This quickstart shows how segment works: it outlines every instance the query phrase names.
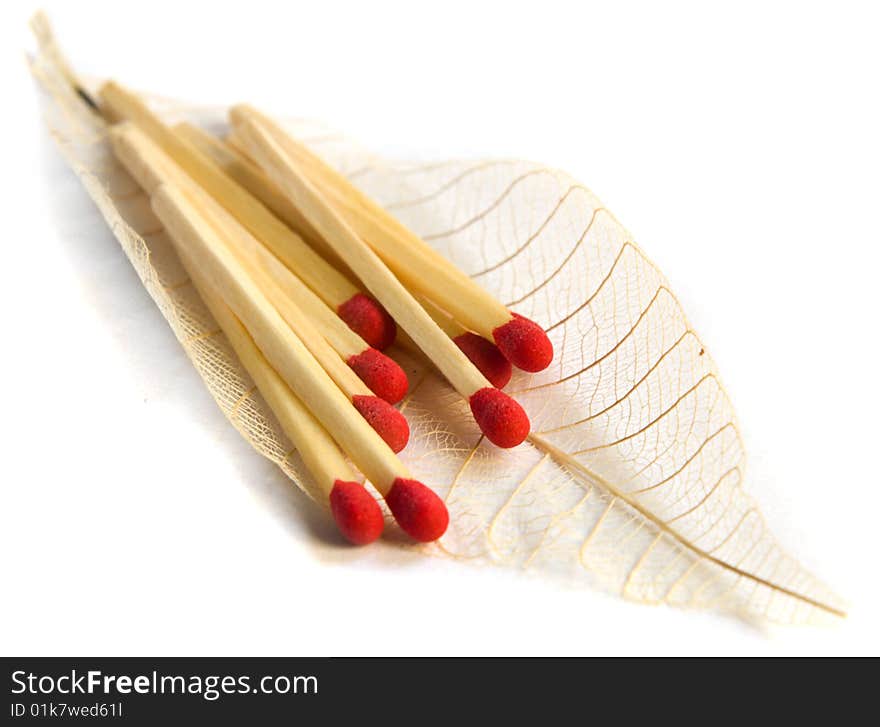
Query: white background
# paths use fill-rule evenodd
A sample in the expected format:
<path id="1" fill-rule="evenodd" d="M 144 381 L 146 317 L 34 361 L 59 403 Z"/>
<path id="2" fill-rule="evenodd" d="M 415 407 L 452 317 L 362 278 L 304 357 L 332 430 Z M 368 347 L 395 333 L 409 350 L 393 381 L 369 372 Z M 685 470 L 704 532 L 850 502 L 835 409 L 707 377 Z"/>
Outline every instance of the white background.
<path id="1" fill-rule="evenodd" d="M 835 628 L 759 630 L 716 615 L 645 607 L 526 575 L 412 556 L 402 567 L 390 545 L 353 549 L 339 545 L 324 515 L 243 442 L 218 411 L 90 201 L 44 132 L 22 55 L 30 43 L 25 24 L 36 4 L 4 1 L 0 6 L 3 123 L 2 226 L 2 524 L 2 652 L 10 654 L 820 654 L 878 653 L 878 552 L 878 226 L 878 18 L 871 3 L 691 3 L 298 2 L 294 3 L 47 2 L 63 46 L 79 70 L 181 98 L 218 104 L 247 99 L 295 115 L 317 117 L 387 154 L 418 157 L 521 156 L 564 168 L 596 192 L 668 275 L 718 363 L 739 413 L 750 454 L 750 484 L 782 542 L 852 602 L 851 616 Z"/>

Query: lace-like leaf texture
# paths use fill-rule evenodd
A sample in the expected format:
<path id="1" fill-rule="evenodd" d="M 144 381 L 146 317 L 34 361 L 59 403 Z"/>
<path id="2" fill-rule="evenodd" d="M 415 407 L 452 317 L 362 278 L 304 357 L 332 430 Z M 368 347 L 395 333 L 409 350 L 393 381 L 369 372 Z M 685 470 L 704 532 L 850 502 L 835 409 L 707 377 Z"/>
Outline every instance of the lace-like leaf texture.
<path id="1" fill-rule="evenodd" d="M 451 162 L 418 165 L 385 161 L 314 125 L 293 121 L 290 130 L 510 307 L 544 325 L 558 353 L 549 370 L 533 375 L 518 373 L 507 388 L 526 407 L 534 427 L 530 441 L 505 452 L 483 441 L 462 400 L 431 370 L 412 365 L 411 393 L 402 405 L 413 431 L 403 458 L 416 476 L 431 484 L 446 500 L 452 517 L 448 534 L 425 552 L 563 574 L 643 602 L 717 608 L 751 618 L 800 623 L 841 610 L 841 602 L 776 544 L 752 498 L 744 490 L 744 453 L 733 410 L 711 359 L 664 278 L 620 224 L 590 191 L 562 173 L 521 161 Z M 100 209 L 223 411 L 259 452 L 277 462 L 299 487 L 310 493 L 311 480 L 189 283 L 145 197 L 112 157 L 102 124 L 69 89 L 53 45 L 46 40 L 31 66 L 45 93 L 49 130 Z M 184 118 L 219 128 L 224 114 L 156 101 L 155 107 L 171 122 Z"/>

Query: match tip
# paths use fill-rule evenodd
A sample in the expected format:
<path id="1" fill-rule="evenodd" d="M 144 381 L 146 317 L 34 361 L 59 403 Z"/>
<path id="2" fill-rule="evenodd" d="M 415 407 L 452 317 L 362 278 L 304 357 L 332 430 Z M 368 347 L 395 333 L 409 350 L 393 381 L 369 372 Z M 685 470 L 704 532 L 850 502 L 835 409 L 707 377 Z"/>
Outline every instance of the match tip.
<path id="1" fill-rule="evenodd" d="M 427 542 L 435 540 L 442 536 L 448 526 L 449 516 L 445 504 L 434 492 L 419 481 L 397 477 L 394 481 L 390 490 L 384 498 L 399 525 L 411 537 L 421 542 Z"/>
<path id="2" fill-rule="evenodd" d="M 393 343 L 396 336 L 396 323 L 380 304 L 362 293 L 358 293 L 337 307 L 337 313 L 344 322 L 371 346 L 382 351 Z"/>
<path id="3" fill-rule="evenodd" d="M 401 367 L 392 359 L 374 348 L 370 347 L 359 353 L 348 358 L 347 363 L 374 394 L 391 404 L 395 404 L 403 399 L 408 389 L 408 381 L 405 373 Z"/>
<path id="4" fill-rule="evenodd" d="M 384 527 L 384 519 L 378 503 L 363 486 L 355 482 L 336 479 L 330 494 L 331 511 L 340 531 L 347 540 L 356 545 L 364 545 L 374 541 L 380 536 Z"/>
<path id="5" fill-rule="evenodd" d="M 553 346 L 545 332 L 538 324 L 513 312 L 513 319 L 493 330 L 493 336 L 496 343 L 501 352 L 512 364 L 525 371 L 536 372 L 545 369 L 553 359 Z"/>
<path id="6" fill-rule="evenodd" d="M 459 348 L 494 387 L 501 389 L 509 382 L 512 374 L 512 368 L 510 363 L 503 355 L 495 344 L 472 332 L 466 332 L 452 339 Z"/>
<path id="7" fill-rule="evenodd" d="M 495 388 L 486 387 L 474 393 L 469 400 L 472 413 L 481 430 L 488 439 L 498 447 L 507 448 L 515 447 L 524 441 L 530 430 L 530 422 L 523 408 L 512 398 Z"/>
<path id="8" fill-rule="evenodd" d="M 409 426 L 403 414 L 384 400 L 375 396 L 357 395 L 352 398 L 353 405 L 364 418 L 396 454 L 405 448 L 409 438 Z"/>

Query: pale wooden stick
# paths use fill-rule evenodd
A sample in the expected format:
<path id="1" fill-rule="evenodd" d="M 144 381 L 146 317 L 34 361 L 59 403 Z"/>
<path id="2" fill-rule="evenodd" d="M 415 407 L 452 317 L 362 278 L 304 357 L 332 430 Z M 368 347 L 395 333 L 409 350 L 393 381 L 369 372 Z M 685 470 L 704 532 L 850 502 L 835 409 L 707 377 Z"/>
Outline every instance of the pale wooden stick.
<path id="1" fill-rule="evenodd" d="M 102 110 L 112 118 L 132 120 L 189 175 L 258 238 L 262 241 L 317 294 L 334 310 L 360 292 L 347 278 L 336 270 L 252 195 L 224 174 L 208 159 L 189 144 L 180 139 L 153 114 L 140 99 L 113 82 L 108 82 L 101 88 Z"/>
<path id="2" fill-rule="evenodd" d="M 173 180 L 179 184 L 186 184 L 187 178 L 176 164 L 139 128 L 132 122 L 125 121 L 112 126 L 109 131 L 110 142 L 116 157 L 145 192 L 151 196 L 162 183 Z"/>
<path id="3" fill-rule="evenodd" d="M 486 291 L 351 183 L 342 175 L 283 131 L 267 116 L 246 105 L 233 107 L 231 118 L 256 120 L 303 170 L 318 189 L 342 207 L 346 219 L 410 290 L 418 291 L 447 311 L 467 328 L 493 341 L 493 330 L 511 321 L 512 313 Z"/>
<path id="4" fill-rule="evenodd" d="M 244 273 L 239 262 L 220 237 L 215 228 L 202 217 L 194 204 L 184 192 L 166 183 L 156 189 L 152 199 L 153 209 L 170 233 L 172 241 L 181 246 L 207 278 L 223 291 L 225 301 L 249 332 L 266 359 L 381 493 L 387 494 L 397 478 L 409 478 L 407 470 L 381 438 L 358 413 L 251 278 Z"/>
<path id="5" fill-rule="evenodd" d="M 285 297 L 301 310 L 310 320 L 314 326 L 343 360 L 347 360 L 369 348 L 368 344 L 356 333 L 347 326 L 325 303 L 270 251 L 251 235 L 247 233 L 237 237 L 242 256 L 246 259 L 272 282 L 272 299 L 279 295 L 277 307 L 284 305 L 279 298 Z"/>
<path id="6" fill-rule="evenodd" d="M 253 380 L 269 407 L 277 418 L 283 430 L 301 456 L 306 467 L 324 494 L 329 497 L 336 481 L 357 481 L 342 452 L 327 431 L 316 419 L 269 364 L 245 328 L 210 284 L 206 281 L 198 270 L 184 255 L 181 259 L 190 276 L 197 291 L 226 336 L 239 360 Z"/>
<path id="7" fill-rule="evenodd" d="M 328 205 L 309 181 L 287 162 L 284 151 L 259 123 L 248 117 L 238 117 L 236 128 L 251 155 L 310 221 L 314 227 L 345 261 L 370 291 L 382 304 L 462 396 L 469 400 L 474 393 L 492 386 L 438 326 L 394 275 L 346 222 Z M 432 270 L 426 270 L 421 274 L 430 275 Z"/>
<path id="8" fill-rule="evenodd" d="M 459 336 L 468 332 L 466 328 L 458 323 L 455 319 L 444 311 L 432 301 L 421 294 L 415 293 L 414 296 L 424 309 L 444 332 L 453 340 Z"/>

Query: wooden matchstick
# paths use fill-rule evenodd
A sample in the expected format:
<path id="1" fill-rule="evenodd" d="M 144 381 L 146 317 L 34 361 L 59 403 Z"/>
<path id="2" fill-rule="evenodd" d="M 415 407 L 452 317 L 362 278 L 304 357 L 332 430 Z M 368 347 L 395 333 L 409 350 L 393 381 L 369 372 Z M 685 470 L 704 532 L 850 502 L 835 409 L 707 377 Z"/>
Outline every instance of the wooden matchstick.
<path id="1" fill-rule="evenodd" d="M 402 450 L 408 441 L 409 427 L 403 415 L 386 401 L 377 397 L 331 347 L 308 318 L 289 297 L 285 295 L 265 272 L 239 257 L 234 257 L 240 267 L 240 275 L 252 277 L 260 285 L 268 299 L 354 406 L 395 452 Z M 253 250 L 258 244 L 248 231 L 196 184 L 135 125 L 126 123 L 111 130 L 111 142 L 117 156 L 144 189 L 151 193 L 158 186 L 167 182 L 174 183 L 197 200 L 203 217 L 214 226 L 221 238 L 234 250 Z"/>
<path id="2" fill-rule="evenodd" d="M 354 544 L 361 545 L 371 542 L 379 537 L 384 527 L 384 517 L 374 497 L 357 481 L 338 445 L 268 363 L 244 327 L 194 264 L 184 254 L 181 259 L 199 294 L 228 339 L 236 355 L 300 455 L 307 469 L 330 504 L 332 514 L 341 533 Z"/>
<path id="3" fill-rule="evenodd" d="M 184 191 L 169 184 L 161 184 L 152 195 L 152 207 L 170 234 L 171 238 L 223 295 L 224 301 L 243 324 L 269 363 L 384 497 L 400 526 L 414 538 L 424 541 L 440 538 L 448 523 L 448 514 L 442 501 L 428 488 L 413 479 L 387 445 L 357 412 L 252 279 L 243 272 L 239 261 Z"/>
<path id="4" fill-rule="evenodd" d="M 477 368 L 492 385 L 499 389 L 503 389 L 510 380 L 512 373 L 511 364 L 503 355 L 494 343 L 481 336 L 466 329 L 448 314 L 422 295 L 417 294 L 413 296 L 437 324 Z"/>
<path id="5" fill-rule="evenodd" d="M 191 177 L 268 247 L 316 293 L 371 345 L 381 350 L 394 342 L 395 323 L 379 305 L 361 292 L 342 274 L 336 270 L 304 241 L 247 191 L 223 173 L 207 158 L 196 149 L 173 133 L 138 97 L 111 81 L 103 85 L 100 91 L 103 112 L 112 120 L 129 120 L 135 123 Z"/>
<path id="6" fill-rule="evenodd" d="M 514 400 L 490 385 L 488 381 L 438 326 L 388 268 L 289 160 L 286 153 L 256 119 L 238 114 L 234 119 L 236 130 L 250 155 L 298 208 L 316 230 L 355 273 L 367 288 L 385 307 L 453 386 L 469 403 L 475 419 L 486 437 L 498 446 L 511 447 L 520 444 L 530 432 L 527 415 Z M 430 269 L 423 273 L 430 276 Z"/>
<path id="7" fill-rule="evenodd" d="M 540 371 L 548 366 L 553 356 L 552 344 L 544 331 L 535 323 L 510 311 L 486 291 L 330 166 L 287 134 L 270 118 L 246 105 L 238 105 L 231 110 L 232 121 L 248 119 L 256 123 L 278 143 L 288 156 L 323 194 L 343 207 L 347 221 L 409 288 L 418 291 L 436 303 L 469 329 L 496 343 L 503 354 L 515 365 L 527 371 Z"/>

